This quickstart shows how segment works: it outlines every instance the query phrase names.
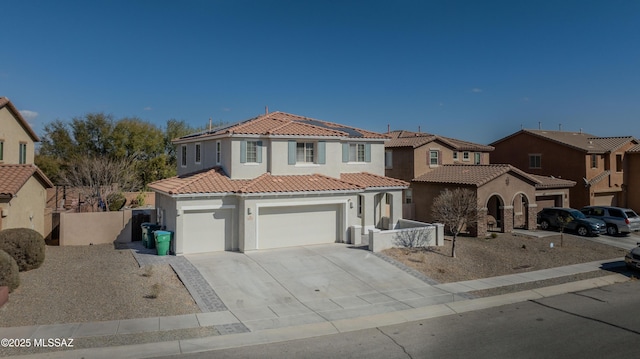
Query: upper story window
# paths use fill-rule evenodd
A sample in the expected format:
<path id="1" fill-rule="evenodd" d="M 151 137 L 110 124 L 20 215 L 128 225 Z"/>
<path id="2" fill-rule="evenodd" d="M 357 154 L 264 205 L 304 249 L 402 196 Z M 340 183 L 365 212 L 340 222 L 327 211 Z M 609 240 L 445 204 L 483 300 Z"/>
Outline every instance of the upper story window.
<path id="1" fill-rule="evenodd" d="M 541 167 L 541 154 L 529 154 L 529 168 L 532 169 L 540 169 Z"/>
<path id="2" fill-rule="evenodd" d="M 470 153 L 466 151 L 464 152 L 463 153 L 463 161 L 469 161 L 470 157 Z"/>
<path id="3" fill-rule="evenodd" d="M 181 165 L 182 167 L 186 167 L 187 163 L 187 147 L 186 145 L 182 145 L 181 148 Z"/>
<path id="4" fill-rule="evenodd" d="M 598 166 L 598 156 L 596 154 L 592 154 L 591 157 L 591 168 L 597 168 Z"/>
<path id="5" fill-rule="evenodd" d="M 0 161 L 3 161 L 3 155 L 4 141 L 2 140 L 0 140 Z"/>
<path id="6" fill-rule="evenodd" d="M 622 155 L 620 154 L 616 154 L 616 172 L 622 172 L 623 170 L 623 164 Z M 1 156 L 1 146 L 0 149 L 0 160 L 2 159 Z"/>
<path id="7" fill-rule="evenodd" d="M 216 141 L 216 164 L 219 165 L 220 165 L 221 161 L 221 143 L 220 141 Z"/>
<path id="8" fill-rule="evenodd" d="M 405 197 L 404 203 L 409 204 L 413 203 L 413 197 L 412 190 L 413 189 L 409 188 L 405 190 L 404 195 L 405 193 L 404 199 Z"/>
<path id="9" fill-rule="evenodd" d="M 430 166 L 434 166 L 439 164 L 439 152 L 441 151 L 435 150 L 430 150 L 429 153 L 429 164 Z"/>
<path id="10" fill-rule="evenodd" d="M 343 143 L 342 158 L 342 162 L 371 162 L 371 143 Z"/>
<path id="11" fill-rule="evenodd" d="M 313 142 L 296 142 L 296 163 L 314 163 L 315 159 L 314 152 L 314 147 L 315 147 Z"/>
<path id="12" fill-rule="evenodd" d="M 474 155 L 474 164 L 478 165 L 481 164 L 481 154 L 477 152 L 475 152 Z"/>
<path id="13" fill-rule="evenodd" d="M 26 164 L 27 150 L 27 144 L 25 143 L 20 143 L 19 146 L 19 164 Z"/>
<path id="14" fill-rule="evenodd" d="M 262 163 L 262 141 L 254 140 L 241 141 L 241 163 Z"/>
<path id="15" fill-rule="evenodd" d="M 391 150 L 386 150 L 385 153 L 385 169 L 392 169 L 393 165 L 393 151 Z"/>
<path id="16" fill-rule="evenodd" d="M 201 145 L 200 143 L 196 143 L 195 146 L 195 162 L 196 164 L 200 164 L 201 162 Z"/>
<path id="17" fill-rule="evenodd" d="M 288 143 L 288 165 L 294 165 L 299 164 L 303 165 L 316 164 L 326 164 L 326 141 L 310 142 L 299 142 L 291 139 Z"/>
<path id="18" fill-rule="evenodd" d="M 352 162 L 365 162 L 365 144 L 361 143 L 357 143 L 359 144 L 350 144 L 349 147 L 349 161 Z"/>
<path id="19" fill-rule="evenodd" d="M 459 152 L 455 151 L 453 153 L 453 160 L 458 160 L 458 153 Z"/>

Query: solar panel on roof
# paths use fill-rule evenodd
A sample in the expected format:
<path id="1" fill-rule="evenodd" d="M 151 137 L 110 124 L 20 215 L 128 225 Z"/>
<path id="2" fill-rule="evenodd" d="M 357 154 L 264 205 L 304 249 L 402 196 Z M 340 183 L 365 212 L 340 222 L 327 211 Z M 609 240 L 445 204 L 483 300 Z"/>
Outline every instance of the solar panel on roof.
<path id="1" fill-rule="evenodd" d="M 364 135 L 360 132 L 353 128 L 336 126 L 331 126 L 331 125 L 327 123 L 322 121 L 313 120 L 309 119 L 311 120 L 305 120 L 304 122 L 311 124 L 315 126 L 343 132 L 345 132 L 351 137 L 364 137 Z"/>

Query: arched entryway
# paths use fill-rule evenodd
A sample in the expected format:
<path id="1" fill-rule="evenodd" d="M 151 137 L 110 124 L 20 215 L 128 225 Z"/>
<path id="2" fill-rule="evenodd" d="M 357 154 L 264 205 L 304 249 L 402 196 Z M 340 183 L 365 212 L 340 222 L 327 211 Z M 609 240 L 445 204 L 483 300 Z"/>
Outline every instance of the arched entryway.
<path id="1" fill-rule="evenodd" d="M 514 197 L 512 202 L 513 212 L 512 216 L 513 220 L 513 228 L 525 229 L 529 229 L 529 211 L 530 203 L 528 197 L 523 193 L 517 193 Z"/>
<path id="2" fill-rule="evenodd" d="M 504 201 L 501 196 L 497 194 L 492 194 L 487 201 L 486 208 L 487 208 L 486 217 L 487 231 L 492 232 L 505 232 L 504 220 L 505 216 L 504 209 Z"/>

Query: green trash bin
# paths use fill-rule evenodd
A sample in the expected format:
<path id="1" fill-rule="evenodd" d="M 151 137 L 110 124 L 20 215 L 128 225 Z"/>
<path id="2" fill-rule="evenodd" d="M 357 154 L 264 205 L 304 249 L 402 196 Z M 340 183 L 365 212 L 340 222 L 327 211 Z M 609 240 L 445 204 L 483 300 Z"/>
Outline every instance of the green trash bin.
<path id="1" fill-rule="evenodd" d="M 155 243 L 157 251 L 157 255 L 162 256 L 169 254 L 171 240 L 172 232 L 160 230 L 156 230 L 154 233 L 155 239 Z"/>

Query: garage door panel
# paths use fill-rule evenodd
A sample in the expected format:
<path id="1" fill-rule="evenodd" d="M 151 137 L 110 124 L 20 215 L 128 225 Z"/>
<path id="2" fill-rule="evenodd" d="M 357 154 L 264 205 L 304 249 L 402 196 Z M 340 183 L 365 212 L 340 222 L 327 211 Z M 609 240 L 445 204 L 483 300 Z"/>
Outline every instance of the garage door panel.
<path id="1" fill-rule="evenodd" d="M 279 207 L 263 207 L 259 209 L 258 226 L 258 248 L 264 249 L 316 244 L 333 243 L 337 241 L 340 210 L 338 204 L 314 205 Z"/>
<path id="2" fill-rule="evenodd" d="M 615 194 L 608 193 L 606 194 L 596 194 L 594 197 L 594 205 L 607 206 L 616 206 L 617 204 L 616 198 Z"/>
<path id="3" fill-rule="evenodd" d="M 228 209 L 221 209 L 219 210 L 185 211 L 183 222 L 184 233 L 183 244 L 183 253 L 197 253 L 217 251 L 232 250 L 231 246 L 232 234 L 232 211 Z"/>

